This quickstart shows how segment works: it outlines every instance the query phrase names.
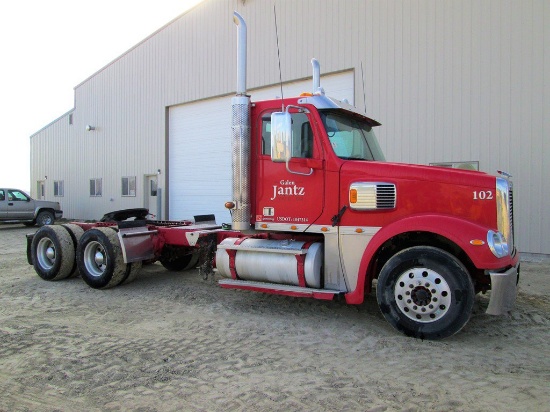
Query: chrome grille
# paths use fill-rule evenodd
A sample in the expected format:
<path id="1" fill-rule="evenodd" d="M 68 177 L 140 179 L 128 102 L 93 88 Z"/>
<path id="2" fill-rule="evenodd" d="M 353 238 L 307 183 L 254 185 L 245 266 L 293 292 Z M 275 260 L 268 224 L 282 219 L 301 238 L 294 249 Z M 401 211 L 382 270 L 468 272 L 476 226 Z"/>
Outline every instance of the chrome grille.
<path id="1" fill-rule="evenodd" d="M 497 224 L 498 230 L 505 238 L 508 244 L 508 249 L 510 253 L 513 253 L 514 247 L 514 235 L 513 212 L 513 199 L 512 182 L 506 177 L 496 177 L 496 197 L 497 219 Z"/>
<path id="2" fill-rule="evenodd" d="M 377 184 L 376 188 L 377 202 L 377 209 L 391 209 L 395 208 L 396 192 L 395 185 L 391 184 Z"/>

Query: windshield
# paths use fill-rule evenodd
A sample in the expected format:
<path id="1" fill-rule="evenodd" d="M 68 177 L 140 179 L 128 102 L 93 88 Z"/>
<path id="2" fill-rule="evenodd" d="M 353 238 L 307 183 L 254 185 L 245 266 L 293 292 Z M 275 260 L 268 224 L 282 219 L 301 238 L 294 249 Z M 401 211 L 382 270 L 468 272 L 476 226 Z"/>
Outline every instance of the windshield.
<path id="1" fill-rule="evenodd" d="M 336 155 L 340 158 L 344 159 L 386 161 L 379 144 L 370 124 L 365 120 L 342 111 L 321 111 L 321 117 L 332 147 Z"/>

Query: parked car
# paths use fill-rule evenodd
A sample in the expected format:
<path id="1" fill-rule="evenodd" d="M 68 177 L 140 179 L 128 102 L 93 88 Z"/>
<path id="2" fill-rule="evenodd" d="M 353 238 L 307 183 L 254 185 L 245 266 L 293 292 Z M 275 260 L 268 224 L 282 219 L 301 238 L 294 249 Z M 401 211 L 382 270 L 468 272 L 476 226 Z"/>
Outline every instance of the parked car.
<path id="1" fill-rule="evenodd" d="M 63 214 L 59 202 L 36 200 L 32 198 L 22 190 L 10 188 L 0 188 L 0 222 L 21 222 L 28 226 L 36 225 L 41 226 L 53 224 L 56 219 L 60 219 Z"/>

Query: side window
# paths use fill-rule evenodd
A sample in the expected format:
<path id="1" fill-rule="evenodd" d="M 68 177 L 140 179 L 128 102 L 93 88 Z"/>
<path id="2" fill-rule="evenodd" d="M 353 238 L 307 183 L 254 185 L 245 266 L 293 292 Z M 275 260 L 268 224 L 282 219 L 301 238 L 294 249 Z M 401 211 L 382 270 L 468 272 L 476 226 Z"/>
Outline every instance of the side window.
<path id="1" fill-rule="evenodd" d="M 8 190 L 8 200 L 13 201 L 26 201 L 29 199 L 28 198 L 23 192 L 16 190 Z"/>
<path id="2" fill-rule="evenodd" d="M 101 197 L 102 195 L 102 179 L 100 178 L 93 178 L 95 179 L 90 179 L 90 196 L 93 197 Z"/>
<path id="3" fill-rule="evenodd" d="M 129 176 L 127 177 L 122 177 L 122 196 L 127 197 L 125 196 L 135 197 L 136 195 L 136 177 L 134 176 Z"/>
<path id="4" fill-rule="evenodd" d="M 60 180 L 62 181 L 54 181 L 54 196 L 57 197 L 63 197 L 64 195 L 64 181 Z"/>
<path id="5" fill-rule="evenodd" d="M 5 199 L 5 193 L 3 189 L 0 189 L 0 201 L 4 201 Z"/>
<path id="6" fill-rule="evenodd" d="M 303 113 L 291 113 L 292 123 L 292 157 L 299 158 L 311 158 L 313 155 L 313 131 L 307 115 Z M 271 155 L 271 122 L 270 113 L 262 118 L 262 142 L 261 153 L 264 155 Z"/>

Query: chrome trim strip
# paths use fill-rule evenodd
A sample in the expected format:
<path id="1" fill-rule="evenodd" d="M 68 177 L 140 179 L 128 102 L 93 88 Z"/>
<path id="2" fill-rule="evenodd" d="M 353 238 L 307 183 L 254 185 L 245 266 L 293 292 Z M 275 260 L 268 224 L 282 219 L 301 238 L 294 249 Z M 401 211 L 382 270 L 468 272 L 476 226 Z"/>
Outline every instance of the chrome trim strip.
<path id="1" fill-rule="evenodd" d="M 261 231 L 270 230 L 274 231 L 295 232 L 315 233 L 322 234 L 338 233 L 346 235 L 354 235 L 359 236 L 370 235 L 372 236 L 378 232 L 382 227 L 358 226 L 338 226 L 334 227 L 329 224 L 325 225 L 313 225 L 303 224 L 283 223 L 261 222 L 255 222 L 255 229 Z M 297 229 L 290 229 L 294 226 Z M 268 227 L 262 227 L 262 225 L 266 225 Z"/>
<path id="2" fill-rule="evenodd" d="M 260 222 L 255 222 L 255 229 L 260 230 L 286 231 L 289 232 L 305 232 L 311 225 L 306 224 L 284 223 Z M 262 225 L 267 225 L 267 227 L 262 227 Z M 296 229 L 292 229 L 293 226 Z"/>

